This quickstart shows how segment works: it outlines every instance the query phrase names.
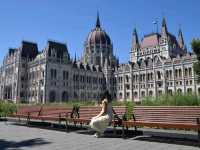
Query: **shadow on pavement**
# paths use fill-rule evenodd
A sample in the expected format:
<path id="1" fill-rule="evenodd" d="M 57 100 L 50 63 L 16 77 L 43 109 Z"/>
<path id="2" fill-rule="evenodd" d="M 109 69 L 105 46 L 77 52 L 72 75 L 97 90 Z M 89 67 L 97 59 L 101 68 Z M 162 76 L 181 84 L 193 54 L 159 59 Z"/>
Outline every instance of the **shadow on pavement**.
<path id="1" fill-rule="evenodd" d="M 156 136 L 146 135 L 148 136 L 142 135 L 144 136 L 137 136 L 132 138 L 132 140 L 146 141 L 149 142 L 157 142 L 161 143 L 174 144 L 178 145 L 191 146 L 200 147 L 200 142 L 199 144 L 198 140 L 192 139 L 179 138 L 169 137 L 160 136 Z"/>
<path id="2" fill-rule="evenodd" d="M 167 133 L 167 134 L 155 132 L 149 132 L 149 134 L 147 135 L 140 130 L 136 130 L 138 131 L 136 133 L 135 130 L 125 130 L 125 137 L 123 137 L 124 139 L 141 140 L 139 141 L 155 142 L 164 143 L 180 145 L 191 146 L 200 147 L 200 144 L 198 140 L 194 138 L 188 138 L 177 133 L 172 134 L 174 135 Z M 92 135 L 96 132 L 86 127 L 88 126 L 84 126 L 76 125 L 78 126 L 70 125 L 69 124 L 68 129 L 67 131 L 65 125 L 61 125 L 43 122 L 32 122 L 27 126 L 30 127 L 36 127 L 38 128 L 52 130 L 64 132 L 74 132 L 78 134 Z M 110 129 L 106 130 L 105 135 L 101 138 L 122 138 L 122 130 L 121 129 L 117 129 L 115 135 L 112 128 L 108 128 Z M 28 125 L 22 124 L 14 123 L 15 125 L 26 126 Z M 1 145 L 1 141 L 0 144 Z"/>
<path id="3" fill-rule="evenodd" d="M 104 136 L 100 138 L 122 138 L 122 130 L 118 129 L 117 128 L 115 133 L 114 130 L 111 128 L 110 128 L 104 132 Z M 125 133 L 126 137 L 124 138 L 130 138 L 140 135 L 142 135 L 142 132 L 140 131 L 135 132 L 134 130 L 130 130 L 127 132 L 126 130 Z M 90 129 L 88 130 L 80 130 L 75 132 L 79 134 L 94 135 L 95 133 L 96 132 Z"/>
<path id="4" fill-rule="evenodd" d="M 36 139 L 31 139 L 18 142 L 14 141 L 7 141 L 3 139 L 0 139 L 0 150 L 2 150 L 15 149 L 20 150 L 20 148 L 25 147 L 32 147 L 48 144 L 52 143 L 47 141 L 46 141 L 40 138 L 34 138 Z"/>

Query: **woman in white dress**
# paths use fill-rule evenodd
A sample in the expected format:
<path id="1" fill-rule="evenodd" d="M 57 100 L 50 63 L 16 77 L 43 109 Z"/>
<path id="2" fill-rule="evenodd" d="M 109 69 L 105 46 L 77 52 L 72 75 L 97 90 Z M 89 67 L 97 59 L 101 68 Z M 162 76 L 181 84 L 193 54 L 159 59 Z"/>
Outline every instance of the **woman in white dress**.
<path id="1" fill-rule="evenodd" d="M 108 91 L 106 91 L 103 96 L 102 99 L 102 104 L 101 102 L 102 109 L 101 111 L 97 116 L 93 117 L 90 123 L 90 127 L 96 131 L 95 137 L 99 137 L 103 135 L 104 132 L 110 123 L 111 123 L 113 116 L 112 101 L 111 96 Z"/>

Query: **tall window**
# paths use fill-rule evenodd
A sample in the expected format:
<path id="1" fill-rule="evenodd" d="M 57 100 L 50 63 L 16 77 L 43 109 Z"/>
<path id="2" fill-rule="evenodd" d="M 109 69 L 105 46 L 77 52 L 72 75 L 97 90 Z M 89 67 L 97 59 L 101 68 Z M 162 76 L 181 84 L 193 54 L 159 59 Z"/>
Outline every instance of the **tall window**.
<path id="1" fill-rule="evenodd" d="M 192 68 L 189 68 L 189 76 L 192 76 Z"/>
<path id="2" fill-rule="evenodd" d="M 51 79 L 56 79 L 57 75 L 57 73 L 56 69 L 51 69 L 50 73 L 51 71 Z"/>
<path id="3" fill-rule="evenodd" d="M 68 78 L 68 72 L 67 71 L 63 71 L 63 80 L 67 80 Z"/>

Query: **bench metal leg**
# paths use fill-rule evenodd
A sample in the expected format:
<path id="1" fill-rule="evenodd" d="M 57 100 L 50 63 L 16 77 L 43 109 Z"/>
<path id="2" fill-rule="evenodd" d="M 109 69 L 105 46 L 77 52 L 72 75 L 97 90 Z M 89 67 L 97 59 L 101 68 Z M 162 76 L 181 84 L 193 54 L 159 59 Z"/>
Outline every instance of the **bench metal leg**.
<path id="1" fill-rule="evenodd" d="M 116 129 L 116 125 L 114 123 L 113 128 L 113 133 L 115 137 L 117 134 Z"/>
<path id="2" fill-rule="evenodd" d="M 18 121 L 20 124 L 21 121 L 20 117 L 18 117 Z"/>
<path id="3" fill-rule="evenodd" d="M 30 119 L 30 114 L 28 114 L 27 120 L 26 124 L 29 125 Z"/>
<path id="4" fill-rule="evenodd" d="M 68 121 L 66 120 L 65 124 L 66 122 L 66 132 L 68 132 L 69 131 L 68 126 Z"/>
<path id="5" fill-rule="evenodd" d="M 59 122 L 59 127 L 61 127 L 61 114 L 59 114 L 59 121 L 58 124 Z"/>
<path id="6" fill-rule="evenodd" d="M 197 118 L 198 131 L 198 140 L 200 144 L 200 127 L 199 129 L 200 123 L 200 118 Z"/>
<path id="7" fill-rule="evenodd" d="M 137 126 L 134 126 L 135 130 L 136 133 L 137 131 Z"/>
<path id="8" fill-rule="evenodd" d="M 125 138 L 125 130 L 123 125 L 122 128 L 122 138 Z"/>

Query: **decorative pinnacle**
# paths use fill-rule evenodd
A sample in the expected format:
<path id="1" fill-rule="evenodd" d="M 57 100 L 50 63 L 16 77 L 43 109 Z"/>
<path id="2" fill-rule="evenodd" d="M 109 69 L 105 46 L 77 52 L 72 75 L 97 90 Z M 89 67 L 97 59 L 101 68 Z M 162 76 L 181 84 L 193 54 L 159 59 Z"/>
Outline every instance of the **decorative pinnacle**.
<path id="1" fill-rule="evenodd" d="M 97 12 L 97 17 L 96 24 L 96 28 L 101 28 L 99 16 L 99 12 Z"/>

